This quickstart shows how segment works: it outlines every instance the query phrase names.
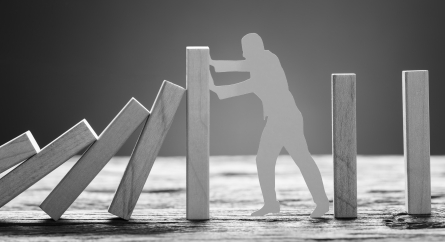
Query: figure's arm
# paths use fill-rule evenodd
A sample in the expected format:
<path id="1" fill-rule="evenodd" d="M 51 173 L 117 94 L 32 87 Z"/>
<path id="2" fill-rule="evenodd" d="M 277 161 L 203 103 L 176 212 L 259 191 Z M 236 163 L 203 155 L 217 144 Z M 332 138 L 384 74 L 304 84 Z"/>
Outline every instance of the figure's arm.
<path id="1" fill-rule="evenodd" d="M 211 73 L 209 73 L 209 89 L 216 93 L 218 95 L 219 99 L 224 99 L 228 98 L 242 95 L 247 94 L 253 92 L 253 89 L 252 80 L 250 79 L 234 84 L 230 85 L 219 86 L 215 86 Z"/>
<path id="2" fill-rule="evenodd" d="M 245 60 L 232 61 L 224 60 L 210 60 L 210 65 L 214 66 L 215 70 L 215 72 L 247 72 L 249 71 Z"/>

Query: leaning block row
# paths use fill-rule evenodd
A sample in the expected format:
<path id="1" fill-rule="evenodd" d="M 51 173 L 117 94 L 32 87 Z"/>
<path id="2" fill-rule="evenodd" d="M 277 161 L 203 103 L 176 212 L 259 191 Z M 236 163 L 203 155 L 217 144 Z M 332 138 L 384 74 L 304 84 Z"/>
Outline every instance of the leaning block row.
<path id="1" fill-rule="evenodd" d="M 0 207 L 2 207 L 14 198 L 58 167 L 73 156 L 96 141 L 97 136 L 86 120 L 83 120 L 42 149 L 41 151 L 24 162 L 0 179 Z"/>
<path id="2" fill-rule="evenodd" d="M 29 130 L 23 134 L 19 136 L 5 144 L 0 147 L 0 173 L 1 173 L 16 165 L 34 155 L 40 151 L 40 149 L 37 143 Z"/>
<path id="3" fill-rule="evenodd" d="M 118 115 L 112 121 L 101 134 L 97 140 L 76 163 L 62 180 L 41 204 L 39 207 L 55 220 L 58 220 L 69 207 L 116 153 L 134 131 L 149 115 L 149 111 L 134 99 L 131 99 Z"/>
<path id="4" fill-rule="evenodd" d="M 0 179 L 0 208 L 82 150 L 88 148 L 81 157 L 56 187 L 41 204 L 40 208 L 52 218 L 57 221 L 121 147 L 133 132 L 145 121 L 145 124 L 120 185 L 111 204 L 109 211 L 125 219 L 129 219 L 138 199 L 159 150 L 171 124 L 175 113 L 185 91 L 184 89 L 169 82 L 164 81 L 152 109 L 152 114 L 149 118 L 150 112 L 133 98 L 129 102 L 98 137 L 85 119 L 45 147 L 41 151 L 29 131 L 0 147 L 0 173 L 26 160 Z"/>

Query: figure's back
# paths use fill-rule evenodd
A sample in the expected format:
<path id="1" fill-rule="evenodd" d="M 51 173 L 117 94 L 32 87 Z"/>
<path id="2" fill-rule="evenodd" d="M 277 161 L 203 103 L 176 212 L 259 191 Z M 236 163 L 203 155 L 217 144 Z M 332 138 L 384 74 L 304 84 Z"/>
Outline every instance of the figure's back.
<path id="1" fill-rule="evenodd" d="M 249 60 L 249 66 L 251 78 L 256 84 L 254 92 L 262 101 L 264 108 L 264 115 L 268 116 L 273 113 L 291 111 L 286 109 L 294 107 L 296 108 L 295 102 L 293 97 L 289 90 L 287 80 L 283 69 L 277 56 L 266 49 L 263 53 L 253 60 Z"/>

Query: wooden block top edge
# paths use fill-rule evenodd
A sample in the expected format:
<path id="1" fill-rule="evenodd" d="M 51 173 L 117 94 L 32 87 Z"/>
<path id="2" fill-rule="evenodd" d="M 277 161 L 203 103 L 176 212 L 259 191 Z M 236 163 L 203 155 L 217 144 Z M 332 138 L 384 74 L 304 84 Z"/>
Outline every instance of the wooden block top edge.
<path id="1" fill-rule="evenodd" d="M 113 124 L 130 105 L 134 104 L 138 106 L 144 110 L 147 114 L 147 116 L 150 115 L 150 111 L 137 100 L 133 97 L 126 103 L 126 104 L 112 120 L 106 127 L 99 136 L 98 140 Z"/>
<path id="2" fill-rule="evenodd" d="M 90 125 L 86 119 L 83 119 L 81 122 L 83 121 L 87 127 L 89 129 L 96 139 L 97 141 L 98 137 L 98 136 L 94 130 Z"/>
<path id="3" fill-rule="evenodd" d="M 149 110 L 136 99 L 135 99 L 133 96 L 130 100 L 124 107 L 121 111 L 125 109 L 129 104 L 130 106 L 130 103 L 135 103 L 137 104 L 144 109 L 149 113 L 150 113 Z"/>
<path id="4" fill-rule="evenodd" d="M 405 83 L 409 81 L 407 80 L 414 81 L 423 81 L 428 82 L 429 74 L 428 70 L 413 70 L 411 71 L 402 71 L 402 84 L 404 89 L 405 87 Z"/>
<path id="5" fill-rule="evenodd" d="M 405 70 L 407 71 L 402 71 L 402 73 L 406 74 L 404 73 L 409 73 L 424 72 L 428 72 L 428 70 Z"/>
<path id="6" fill-rule="evenodd" d="M 166 87 L 169 86 L 181 92 L 181 97 L 182 99 L 182 95 L 185 93 L 186 89 L 180 86 L 166 80 L 165 79 L 161 85 L 161 87 L 158 92 L 151 109 L 150 112 L 154 111 L 154 108 L 159 98 L 162 94 Z"/>
<path id="7" fill-rule="evenodd" d="M 348 82 L 355 83 L 356 81 L 356 74 L 352 73 L 333 73 L 331 76 L 331 83 L 332 87 L 338 83 Z"/>
<path id="8" fill-rule="evenodd" d="M 356 74 L 354 73 L 333 73 L 331 74 L 332 78 L 334 76 L 353 76 L 351 75 L 356 76 Z"/>
<path id="9" fill-rule="evenodd" d="M 189 50 L 189 49 L 192 50 L 198 49 L 199 50 L 204 49 L 202 50 L 207 50 L 210 48 L 207 46 L 187 46 L 186 49 Z"/>
<path id="10" fill-rule="evenodd" d="M 38 154 L 39 151 L 40 152 L 41 149 L 40 148 L 38 144 L 30 131 L 26 131 L 25 133 L 27 136 L 32 145 Z"/>
<path id="11" fill-rule="evenodd" d="M 137 100 L 133 97 L 126 103 L 126 104 L 113 119 L 108 126 L 104 129 L 102 133 L 106 131 L 109 127 L 121 114 L 125 110 L 132 104 L 136 104 L 137 105 L 144 110 L 149 114 L 150 114 L 150 111 Z"/>
<path id="12" fill-rule="evenodd" d="M 163 86 L 165 82 L 166 84 L 171 85 L 177 88 L 183 89 L 185 92 L 185 88 L 183 88 L 183 87 L 169 81 L 165 80 L 164 80 L 162 84 Z"/>
<path id="13" fill-rule="evenodd" d="M 27 137 L 27 132 L 30 132 L 28 131 L 16 137 L 5 143 L 0 146 L 0 148 L 1 148 L 8 145 L 16 140 L 21 137 L 26 135 Z"/>
<path id="14" fill-rule="evenodd" d="M 77 127 L 79 125 L 83 123 L 91 132 L 97 141 L 98 137 L 97 134 L 95 132 L 91 127 L 87 121 L 85 120 L 87 119 L 84 119 L 82 120 L 59 136 L 44 147 L 40 150 L 42 150 L 48 147 L 60 138 L 64 136 L 64 135 L 68 133 L 73 129 Z"/>

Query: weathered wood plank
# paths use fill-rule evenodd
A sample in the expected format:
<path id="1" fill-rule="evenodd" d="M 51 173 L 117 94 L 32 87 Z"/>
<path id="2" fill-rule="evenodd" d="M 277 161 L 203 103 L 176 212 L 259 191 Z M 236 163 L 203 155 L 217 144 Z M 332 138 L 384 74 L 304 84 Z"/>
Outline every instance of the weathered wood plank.
<path id="1" fill-rule="evenodd" d="M 72 158 L 5 206 L 0 210 L 0 241 L 21 241 L 25 240 L 44 241 L 65 241 L 88 240 L 110 241 L 159 240 L 257 240 L 311 241 L 318 240 L 341 241 L 367 241 L 371 240 L 386 241 L 442 241 L 445 234 L 445 215 L 443 207 L 445 200 L 445 165 L 445 156 L 431 156 L 432 198 L 432 214 L 427 216 L 414 216 L 406 214 L 404 203 L 404 156 L 357 156 L 358 182 L 358 218 L 349 220 L 335 220 L 332 212 L 319 219 L 312 219 L 308 216 L 313 209 L 313 202 L 298 168 L 289 156 L 279 156 L 276 167 L 276 180 L 277 196 L 281 203 L 282 213 L 263 217 L 251 217 L 250 213 L 263 203 L 256 173 L 255 156 L 226 156 L 224 157 L 210 157 L 211 219 L 205 222 L 187 221 L 185 207 L 186 157 L 158 157 L 147 180 L 137 205 L 129 221 L 119 219 L 107 212 L 107 208 L 128 162 L 129 157 L 114 157 L 104 169 L 91 183 L 59 221 L 55 222 L 38 209 L 39 201 L 43 200 L 53 187 L 76 162 L 78 157 Z M 313 155 L 324 179 L 328 197 L 333 199 L 333 182 L 333 170 L 332 155 Z"/>
<path id="2" fill-rule="evenodd" d="M 204 220 L 209 219 L 209 110 L 209 55 L 209 47 L 187 47 L 187 67 L 186 71 L 187 81 L 187 177 L 187 199 L 186 203 L 187 219 L 194 220 Z"/>
<path id="3" fill-rule="evenodd" d="M 356 78 L 355 74 L 332 74 L 332 139 L 334 167 L 334 213 L 336 218 L 353 218 L 357 217 L 357 179 L 356 156 L 357 152 L 356 133 Z"/>
<path id="4" fill-rule="evenodd" d="M 40 151 L 40 149 L 38 145 L 30 131 L 28 131 L 6 143 L 0 147 L 0 173 L 1 173 L 34 155 Z"/>
<path id="5" fill-rule="evenodd" d="M 97 140 L 97 136 L 86 120 L 83 120 L 67 131 L 45 147 L 38 153 L 18 166 L 13 170 L 0 179 L 0 207 L 2 207 L 21 193 L 55 169 L 70 158 L 75 155 L 83 149 L 87 147 Z"/>
<path id="6" fill-rule="evenodd" d="M 165 137 L 170 127 L 177 109 L 184 93 L 185 89 L 165 80 L 151 109 L 150 117 L 147 120 L 135 147 L 115 195 L 108 211 L 113 214 L 127 220 L 130 219 L 132 213 L 142 191 L 145 183 L 149 175 Z"/>
<path id="7" fill-rule="evenodd" d="M 406 208 L 409 214 L 430 214 L 431 210 L 431 189 L 430 166 L 430 139 L 429 116 L 429 94 L 428 71 L 403 71 L 402 75 L 403 97 L 403 119 L 404 141 L 404 154 L 406 166 Z"/>
<path id="8" fill-rule="evenodd" d="M 116 153 L 128 138 L 141 123 L 148 117 L 149 111 L 139 103 L 136 99 L 132 98 L 101 134 L 98 139 L 85 153 L 56 187 L 41 204 L 39 207 L 55 220 L 58 220 L 69 207 Z"/>
<path id="9" fill-rule="evenodd" d="M 371 240 L 386 241 L 442 241 L 445 230 L 444 213 L 434 212 L 434 218 L 414 217 L 408 215 L 387 212 L 381 213 L 373 213 L 361 212 L 357 219 L 340 221 L 333 218 L 331 213 L 326 219 L 312 219 L 303 211 L 297 209 L 285 210 L 277 215 L 251 218 L 247 209 L 212 209 L 212 218 L 207 222 L 186 221 L 182 210 L 174 209 L 152 209 L 143 211 L 145 215 L 139 215 L 129 221 L 114 218 L 104 211 L 69 212 L 58 223 L 44 218 L 44 213 L 38 212 L 23 213 L 19 212 L 0 212 L 0 223 L 1 239 L 17 240 L 29 238 L 48 241 L 100 240 L 105 241 L 114 240 L 123 241 L 146 240 L 161 240 L 201 241 L 216 240 L 231 241 L 235 240 L 262 241 L 274 241 L 278 240 L 291 241 L 311 241 L 318 240 L 341 241 L 367 241 Z"/>

